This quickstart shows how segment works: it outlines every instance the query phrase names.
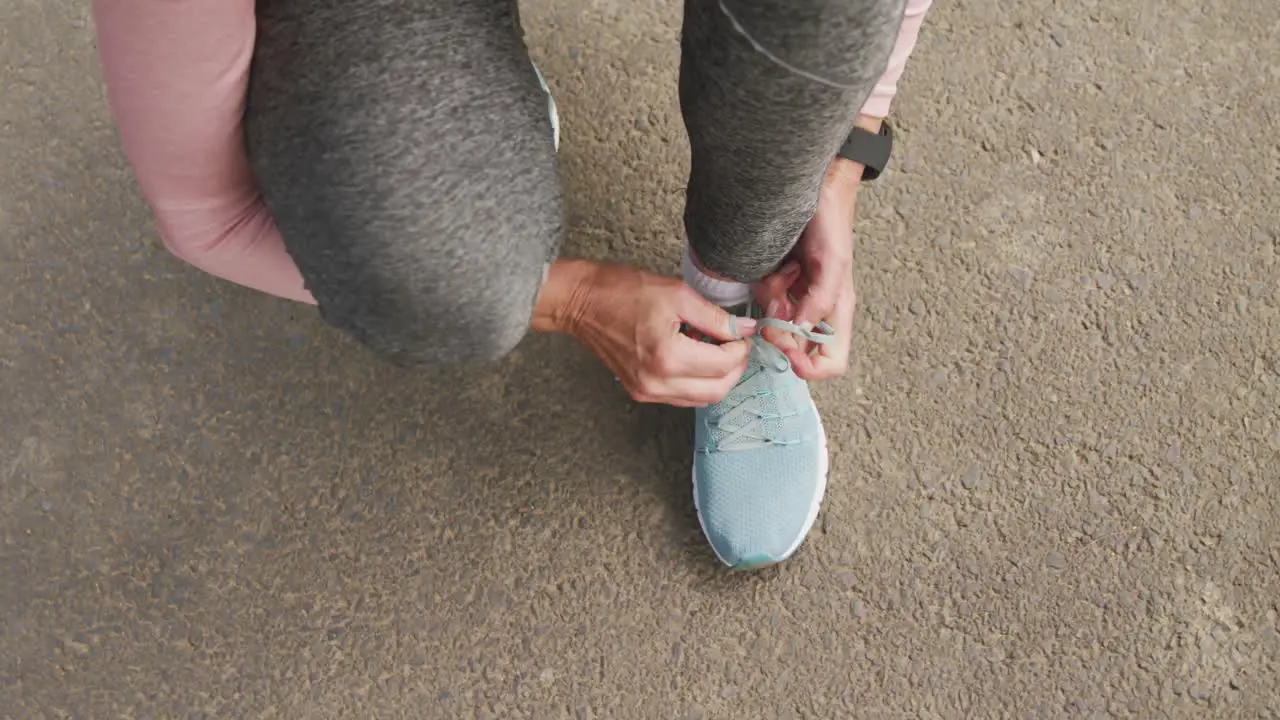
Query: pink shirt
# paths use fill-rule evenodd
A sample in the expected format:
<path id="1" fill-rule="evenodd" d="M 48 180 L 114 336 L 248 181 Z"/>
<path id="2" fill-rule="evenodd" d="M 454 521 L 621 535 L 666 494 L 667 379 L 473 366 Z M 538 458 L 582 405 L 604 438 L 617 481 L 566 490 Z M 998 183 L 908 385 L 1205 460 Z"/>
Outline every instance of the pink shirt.
<path id="1" fill-rule="evenodd" d="M 171 252 L 194 266 L 221 278 L 284 298 L 314 303 L 256 188 L 243 144 L 241 123 L 255 37 L 254 0 L 92 0 L 108 94 L 124 150 L 155 215 L 162 240 Z M 908 0 L 905 17 L 888 67 L 861 111 L 864 115 L 885 117 L 932 0 Z"/>

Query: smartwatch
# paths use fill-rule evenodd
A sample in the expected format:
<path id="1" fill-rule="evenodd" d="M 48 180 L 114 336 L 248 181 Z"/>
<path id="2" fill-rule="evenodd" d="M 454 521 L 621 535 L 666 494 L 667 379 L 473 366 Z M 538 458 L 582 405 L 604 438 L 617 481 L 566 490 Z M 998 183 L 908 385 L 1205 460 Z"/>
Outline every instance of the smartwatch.
<path id="1" fill-rule="evenodd" d="M 864 166 L 862 181 L 871 181 L 880 176 L 887 165 L 892 151 L 893 141 L 893 130 L 886 119 L 882 124 L 879 132 L 875 133 L 861 127 L 854 127 L 847 139 L 838 152 L 839 156 Z"/>

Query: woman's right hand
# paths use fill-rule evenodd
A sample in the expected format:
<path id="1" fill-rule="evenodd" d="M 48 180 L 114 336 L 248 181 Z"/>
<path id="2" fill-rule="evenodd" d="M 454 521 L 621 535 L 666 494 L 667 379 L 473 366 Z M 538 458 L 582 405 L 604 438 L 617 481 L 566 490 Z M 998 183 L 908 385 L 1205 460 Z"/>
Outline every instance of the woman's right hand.
<path id="1" fill-rule="evenodd" d="M 735 317 L 701 297 L 677 278 L 660 276 L 624 266 L 580 260 L 560 260 L 552 266 L 535 312 L 534 329 L 565 332 L 576 337 L 611 369 L 636 401 L 687 407 L 703 406 L 722 400 L 745 373 L 750 347 L 745 338 L 755 333 L 756 321 Z M 681 331 L 684 324 L 721 343 L 715 344 L 693 339 Z"/>

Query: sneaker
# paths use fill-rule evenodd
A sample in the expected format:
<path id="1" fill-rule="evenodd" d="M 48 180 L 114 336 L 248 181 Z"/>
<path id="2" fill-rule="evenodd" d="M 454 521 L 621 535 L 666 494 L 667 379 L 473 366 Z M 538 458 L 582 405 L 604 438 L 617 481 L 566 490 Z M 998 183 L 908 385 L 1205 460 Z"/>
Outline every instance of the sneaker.
<path id="1" fill-rule="evenodd" d="M 795 374 L 786 355 L 758 334 L 750 340 L 752 347 L 747 372 L 723 401 L 696 411 L 695 452 L 693 479 L 695 504 L 702 529 L 719 560 L 737 571 L 769 566 L 787 559 L 800 547 L 816 519 L 826 488 L 828 457 L 825 433 L 806 382 Z M 747 309 L 760 325 L 798 334 L 811 342 L 826 343 L 834 338 L 834 330 L 823 322 L 814 332 L 775 318 L 763 318 L 754 303 Z"/>

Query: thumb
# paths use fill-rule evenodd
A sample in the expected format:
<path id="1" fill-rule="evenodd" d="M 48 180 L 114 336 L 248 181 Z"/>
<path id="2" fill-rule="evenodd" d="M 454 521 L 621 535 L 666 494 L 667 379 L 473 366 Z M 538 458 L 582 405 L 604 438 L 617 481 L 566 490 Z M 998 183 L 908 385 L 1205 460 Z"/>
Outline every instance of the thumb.
<path id="1" fill-rule="evenodd" d="M 765 277 L 753 287 L 753 294 L 758 304 L 763 308 L 777 308 L 777 316 L 786 319 L 791 317 L 792 304 L 787 293 L 793 288 L 800 277 L 801 266 L 796 261 L 790 261 L 777 272 Z"/>
<path id="2" fill-rule="evenodd" d="M 811 327 L 831 316 L 835 309 L 840 293 L 839 274 L 828 272 L 817 278 L 806 287 L 797 301 L 793 322 L 799 325 Z"/>
<path id="3" fill-rule="evenodd" d="M 682 298 L 677 310 L 681 320 L 707 336 L 720 341 L 733 341 L 754 335 L 756 328 L 756 320 L 748 318 L 737 317 L 710 302 L 694 291 L 690 289 L 682 293 Z"/>

